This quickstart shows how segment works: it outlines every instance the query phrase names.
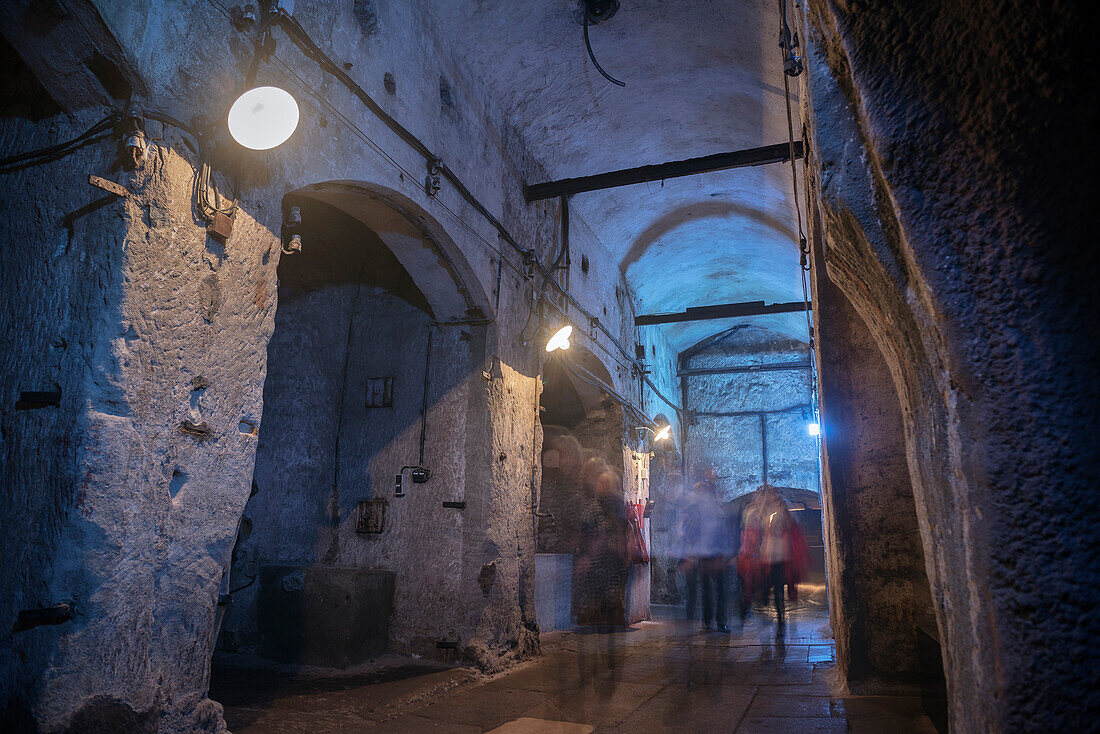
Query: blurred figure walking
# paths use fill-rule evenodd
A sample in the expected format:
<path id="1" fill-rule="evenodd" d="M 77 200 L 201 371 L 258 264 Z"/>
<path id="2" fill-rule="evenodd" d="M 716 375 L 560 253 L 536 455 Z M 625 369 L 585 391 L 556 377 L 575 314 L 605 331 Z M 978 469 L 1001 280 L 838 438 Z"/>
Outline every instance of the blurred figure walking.
<path id="1" fill-rule="evenodd" d="M 706 479 L 695 484 L 683 510 L 680 536 L 684 559 L 681 564 L 684 570 L 687 583 L 687 615 L 690 620 L 694 617 L 696 585 L 702 586 L 702 613 L 703 629 L 727 632 L 727 602 L 728 570 L 733 554 L 734 540 L 720 502 L 718 491 L 712 472 L 708 472 Z"/>
<path id="2" fill-rule="evenodd" d="M 738 569 L 745 587 L 744 598 L 751 599 L 756 589 L 762 591 L 763 603 L 767 604 L 769 596 L 773 597 L 776 611 L 778 637 L 785 634 L 785 606 L 784 591 L 786 587 L 792 601 L 797 601 L 797 584 L 804 576 L 808 567 L 809 554 L 805 539 L 778 490 L 773 485 L 763 485 L 742 515 L 742 531 Z M 743 601 L 742 616 L 748 610 Z"/>

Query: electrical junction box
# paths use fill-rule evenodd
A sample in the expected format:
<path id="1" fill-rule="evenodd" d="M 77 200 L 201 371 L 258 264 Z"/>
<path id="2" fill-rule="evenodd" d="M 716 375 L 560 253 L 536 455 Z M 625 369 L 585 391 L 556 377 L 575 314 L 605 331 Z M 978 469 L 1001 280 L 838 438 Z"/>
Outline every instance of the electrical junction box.
<path id="1" fill-rule="evenodd" d="M 215 212 L 213 219 L 207 224 L 207 234 L 225 244 L 231 233 L 233 225 L 233 218 L 221 212 Z"/>

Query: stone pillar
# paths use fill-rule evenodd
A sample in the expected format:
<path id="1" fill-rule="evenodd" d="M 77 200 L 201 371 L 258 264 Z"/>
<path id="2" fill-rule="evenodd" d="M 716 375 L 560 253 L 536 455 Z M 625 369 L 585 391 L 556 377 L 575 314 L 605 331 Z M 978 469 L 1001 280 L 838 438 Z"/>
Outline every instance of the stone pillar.
<path id="1" fill-rule="evenodd" d="M 837 644 L 837 665 L 849 688 L 861 693 L 898 689 L 918 682 L 917 625 L 936 629 L 909 471 L 899 399 L 887 365 L 862 318 L 824 272 L 819 245 L 814 270 L 814 308 L 822 432 L 825 529 L 832 624 Z"/>
<path id="2" fill-rule="evenodd" d="M 17 349 L 1 370 L 4 384 L 27 390 L 61 387 L 57 405 L 3 416 L 3 433 L 21 436 L 0 458 L 0 478 L 16 497 L 0 515 L 16 544 L 33 539 L 20 553 L 20 572 L 5 574 L 6 621 L 20 610 L 71 601 L 75 616 L 63 624 L 38 626 L 15 633 L 1 649 L 6 705 L 23 710 L 42 730 L 159 727 L 160 731 L 223 731 L 220 707 L 206 698 L 210 655 L 216 632 L 219 589 L 252 475 L 268 344 L 273 322 L 277 238 L 243 201 L 227 246 L 211 239 L 193 213 L 194 168 L 183 144 L 170 133 L 151 148 L 141 168 L 125 173 L 113 173 L 106 145 L 5 178 L 6 185 L 36 198 L 38 205 L 0 227 L 6 241 L 33 243 L 6 259 L 2 288 L 10 306 L 0 317 L 0 334 Z M 127 193 L 109 198 L 87 183 L 89 172 L 113 178 Z M 41 244 L 56 244 L 47 257 Z"/>

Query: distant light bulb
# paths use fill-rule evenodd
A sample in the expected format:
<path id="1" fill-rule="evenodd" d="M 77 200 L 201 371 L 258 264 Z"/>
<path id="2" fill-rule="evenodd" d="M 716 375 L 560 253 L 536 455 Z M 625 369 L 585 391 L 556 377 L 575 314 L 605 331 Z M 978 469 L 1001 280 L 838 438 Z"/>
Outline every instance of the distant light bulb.
<path id="1" fill-rule="evenodd" d="M 807 424 L 807 428 L 808 434 L 812 436 L 816 436 L 820 435 L 820 425 L 815 422 Z"/>
<path id="2" fill-rule="evenodd" d="M 244 147 L 254 150 L 267 150 L 282 144 L 293 134 L 299 121 L 299 107 L 291 94 L 277 87 L 265 86 L 251 89 L 242 94 L 233 104 L 228 114 L 228 127 L 233 138 Z"/>
<path id="3" fill-rule="evenodd" d="M 655 434 L 654 440 L 657 441 L 663 440 L 669 438 L 671 429 L 671 425 L 665 425 L 660 431 Z"/>
<path id="4" fill-rule="evenodd" d="M 549 341 L 546 346 L 546 352 L 552 352 L 558 349 L 568 349 L 570 345 L 569 338 L 573 329 L 572 325 L 567 325 L 558 330 Z"/>

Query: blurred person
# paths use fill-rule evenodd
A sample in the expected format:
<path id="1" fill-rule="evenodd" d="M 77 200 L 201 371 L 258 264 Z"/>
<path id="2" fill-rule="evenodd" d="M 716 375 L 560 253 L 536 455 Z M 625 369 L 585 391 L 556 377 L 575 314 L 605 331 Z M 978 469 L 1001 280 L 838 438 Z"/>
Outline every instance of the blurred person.
<path id="1" fill-rule="evenodd" d="M 578 625 L 588 629 L 577 630 L 581 636 L 577 659 L 578 669 L 585 688 L 592 683 L 600 699 L 612 696 L 617 682 L 614 676 L 604 675 L 600 669 L 617 670 L 616 631 L 626 623 L 625 595 L 630 563 L 627 545 L 628 526 L 620 476 L 600 457 L 590 457 L 581 469 L 581 482 L 585 495 L 580 508 L 580 548 L 575 560 L 575 585 L 574 602 Z"/>
<path id="2" fill-rule="evenodd" d="M 576 510 L 583 500 L 581 484 L 582 448 L 578 440 L 568 431 L 559 427 L 546 427 L 543 448 L 543 472 L 540 493 L 540 508 L 544 515 L 538 519 L 538 552 L 575 554 L 578 548 L 579 526 Z"/>
<path id="3" fill-rule="evenodd" d="M 681 552 L 684 557 L 681 563 L 687 585 L 686 614 L 688 619 L 694 619 L 697 586 L 702 588 L 702 618 L 704 632 L 714 628 L 728 633 L 726 608 L 727 570 L 732 557 L 733 543 L 726 517 L 722 509 L 712 469 L 706 473 L 704 480 L 696 482 L 682 509 L 679 537 Z"/>
<path id="4" fill-rule="evenodd" d="M 585 496 L 580 515 L 579 540 L 580 546 L 576 561 L 576 577 L 579 582 L 580 593 L 574 597 L 578 604 L 577 615 L 579 624 L 611 626 L 625 624 L 625 593 L 629 564 L 627 545 L 627 522 L 620 478 L 601 458 L 594 457 L 586 461 L 581 472 L 582 486 Z"/>
<path id="5" fill-rule="evenodd" d="M 711 473 L 707 476 L 708 481 L 701 482 L 696 486 L 700 498 L 701 520 L 701 535 L 698 546 L 700 552 L 698 563 L 703 602 L 703 629 L 707 631 L 714 629 L 728 634 L 727 615 L 727 605 L 728 569 L 734 554 L 734 542 L 726 516 L 721 506 L 718 488 Z"/>
<path id="6" fill-rule="evenodd" d="M 685 585 L 685 617 L 689 620 L 695 619 L 697 593 L 699 577 L 698 566 L 698 558 L 702 550 L 699 545 L 701 534 L 703 508 L 701 503 L 700 494 L 694 489 L 681 494 L 679 518 L 676 534 L 676 545 L 680 558 L 676 569 L 684 575 Z"/>
<path id="7" fill-rule="evenodd" d="M 808 548 L 798 525 L 777 488 L 763 484 L 742 515 L 742 530 L 738 569 L 745 585 L 743 600 L 752 597 L 754 590 L 760 589 L 765 606 L 770 595 L 774 599 L 777 621 L 777 635 L 782 636 L 785 632 L 785 607 L 784 590 L 787 589 L 792 601 L 797 601 L 797 585 L 804 575 L 808 566 Z M 742 601 L 742 613 L 747 612 L 747 602 Z"/>

